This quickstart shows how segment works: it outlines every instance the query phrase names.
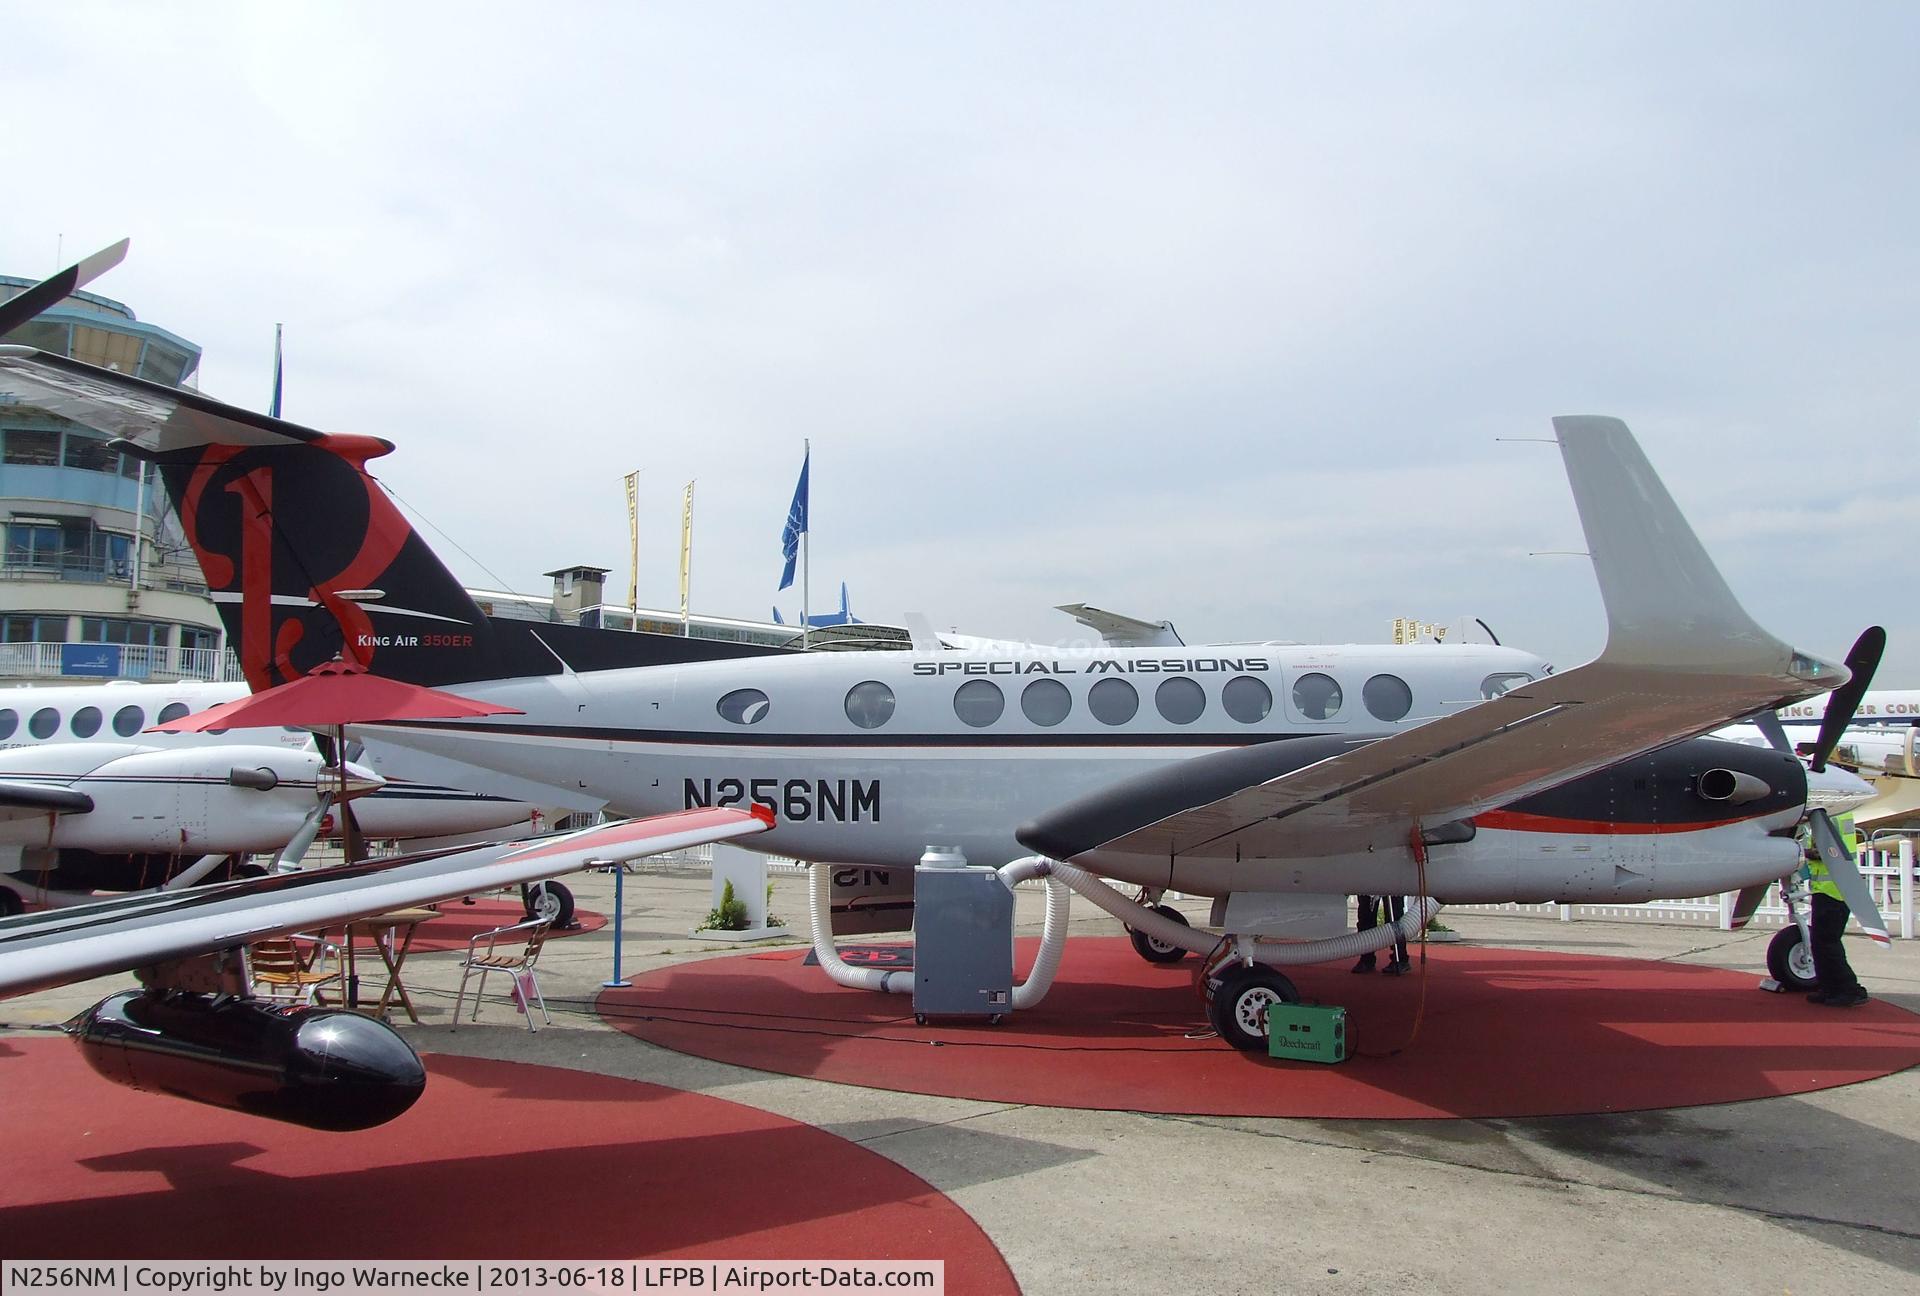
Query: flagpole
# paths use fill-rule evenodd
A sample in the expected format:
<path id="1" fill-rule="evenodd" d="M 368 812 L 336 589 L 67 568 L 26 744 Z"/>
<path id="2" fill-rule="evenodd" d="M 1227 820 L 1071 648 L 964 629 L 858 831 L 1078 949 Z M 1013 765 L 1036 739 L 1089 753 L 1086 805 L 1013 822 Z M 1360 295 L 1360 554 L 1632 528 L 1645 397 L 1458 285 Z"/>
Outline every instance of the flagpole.
<path id="1" fill-rule="evenodd" d="M 809 599 L 808 595 L 809 585 L 808 567 L 810 520 L 810 482 L 809 485 L 809 497 L 807 506 L 809 517 L 807 528 L 800 533 L 802 581 L 802 646 L 804 651 L 809 648 L 810 622 L 808 613 Z M 810 438 L 803 441 L 804 448 L 803 463 L 810 465 Z"/>

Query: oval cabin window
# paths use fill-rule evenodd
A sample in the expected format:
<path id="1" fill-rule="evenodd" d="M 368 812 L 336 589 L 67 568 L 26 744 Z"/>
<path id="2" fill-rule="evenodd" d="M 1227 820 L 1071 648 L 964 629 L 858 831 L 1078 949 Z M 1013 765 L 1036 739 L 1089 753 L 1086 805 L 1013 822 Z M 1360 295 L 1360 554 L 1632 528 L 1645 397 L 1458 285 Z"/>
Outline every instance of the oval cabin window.
<path id="1" fill-rule="evenodd" d="M 748 688 L 731 691 L 723 696 L 716 705 L 717 712 L 722 719 L 736 725 L 752 725 L 758 723 L 766 717 L 770 709 L 770 702 L 767 695 L 760 690 Z"/>

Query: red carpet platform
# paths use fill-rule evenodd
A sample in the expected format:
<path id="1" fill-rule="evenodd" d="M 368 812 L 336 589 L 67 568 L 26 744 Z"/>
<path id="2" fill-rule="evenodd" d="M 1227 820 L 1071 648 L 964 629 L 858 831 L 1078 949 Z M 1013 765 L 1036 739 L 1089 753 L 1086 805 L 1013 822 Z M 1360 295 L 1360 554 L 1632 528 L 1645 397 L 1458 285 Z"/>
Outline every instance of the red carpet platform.
<path id="1" fill-rule="evenodd" d="M 423 922 L 416 930 L 411 950 L 416 953 L 459 949 L 464 950 L 470 937 L 479 933 L 514 924 L 524 919 L 524 909 L 518 900 L 482 899 L 469 906 L 456 900 L 444 902 L 438 906 L 439 917 Z M 576 909 L 575 918 L 580 927 L 552 933 L 553 939 L 598 930 L 609 922 L 605 915 L 583 909 Z"/>
<path id="2" fill-rule="evenodd" d="M 378 1130 L 330 1135 L 115 1086 L 97 1077 L 65 1039 L 0 1037 L 0 1092 L 7 1094 L 7 1138 L 0 1176 L 0 1227 L 8 1258 L 544 1258 L 945 1259 L 949 1292 L 1018 1292 L 1003 1259 L 975 1223 L 950 1200 L 893 1162 L 832 1134 L 738 1104 L 643 1083 L 531 1065 L 431 1055 L 428 1091 L 412 1111 Z"/>
<path id="3" fill-rule="evenodd" d="M 1401 978 L 1350 975 L 1343 965 L 1290 972 L 1306 1001 L 1345 1004 L 1355 1057 L 1334 1067 L 1238 1053 L 1210 1036 L 1195 985 L 1196 959 L 1172 967 L 1147 965 L 1122 938 L 1076 938 L 1070 942 L 1055 986 L 1041 1005 L 1002 1024 L 914 1025 L 910 997 L 839 988 L 796 950 L 708 960 L 661 969 L 599 996 L 602 1017 L 628 1034 L 686 1053 L 763 1070 L 884 1089 L 1050 1106 L 1198 1114 L 1351 1118 L 1513 1117 L 1653 1109 L 1717 1103 L 1827 1088 L 1885 1075 L 1920 1063 L 1920 1017 L 1882 1002 L 1847 1011 L 1814 1007 L 1798 995 L 1765 995 L 1753 975 L 1670 963 L 1463 946 L 1430 946 L 1423 1021 L 1405 1051 L 1422 995 L 1419 971 Z M 1019 946 L 1024 969 L 1038 942 L 1027 938 Z"/>

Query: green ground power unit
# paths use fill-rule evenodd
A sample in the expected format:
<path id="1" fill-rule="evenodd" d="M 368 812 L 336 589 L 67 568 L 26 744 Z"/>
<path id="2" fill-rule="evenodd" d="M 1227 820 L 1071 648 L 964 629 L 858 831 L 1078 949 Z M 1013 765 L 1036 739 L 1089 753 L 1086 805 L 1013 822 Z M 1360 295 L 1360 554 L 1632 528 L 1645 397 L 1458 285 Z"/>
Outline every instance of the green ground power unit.
<path id="1" fill-rule="evenodd" d="M 1337 1006 L 1313 1006 L 1277 1002 L 1270 1005 L 1267 1012 L 1269 1056 L 1327 1064 L 1339 1063 L 1347 1058 L 1346 1008 Z"/>

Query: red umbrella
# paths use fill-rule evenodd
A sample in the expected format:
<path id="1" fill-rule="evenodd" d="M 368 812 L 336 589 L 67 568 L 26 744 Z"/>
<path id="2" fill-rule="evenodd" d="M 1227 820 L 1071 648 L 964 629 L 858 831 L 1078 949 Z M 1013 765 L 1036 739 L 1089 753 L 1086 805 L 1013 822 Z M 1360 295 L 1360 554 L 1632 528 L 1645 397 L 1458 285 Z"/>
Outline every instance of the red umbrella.
<path id="1" fill-rule="evenodd" d="M 151 732 L 193 733 L 249 727 L 294 727 L 332 730 L 332 752 L 322 749 L 322 755 L 337 766 L 340 784 L 337 800 L 341 808 L 344 852 L 349 863 L 360 856 L 357 827 L 347 800 L 345 725 L 409 719 L 451 719 L 503 714 L 523 714 L 516 709 L 369 674 L 358 664 L 335 659 L 287 683 L 155 727 Z"/>
<path id="2" fill-rule="evenodd" d="M 297 679 L 156 727 L 153 731 L 183 733 L 246 727 L 342 727 L 348 724 L 410 719 L 450 719 L 502 714 L 523 714 L 518 710 L 365 673 L 363 668 L 336 659 Z"/>

